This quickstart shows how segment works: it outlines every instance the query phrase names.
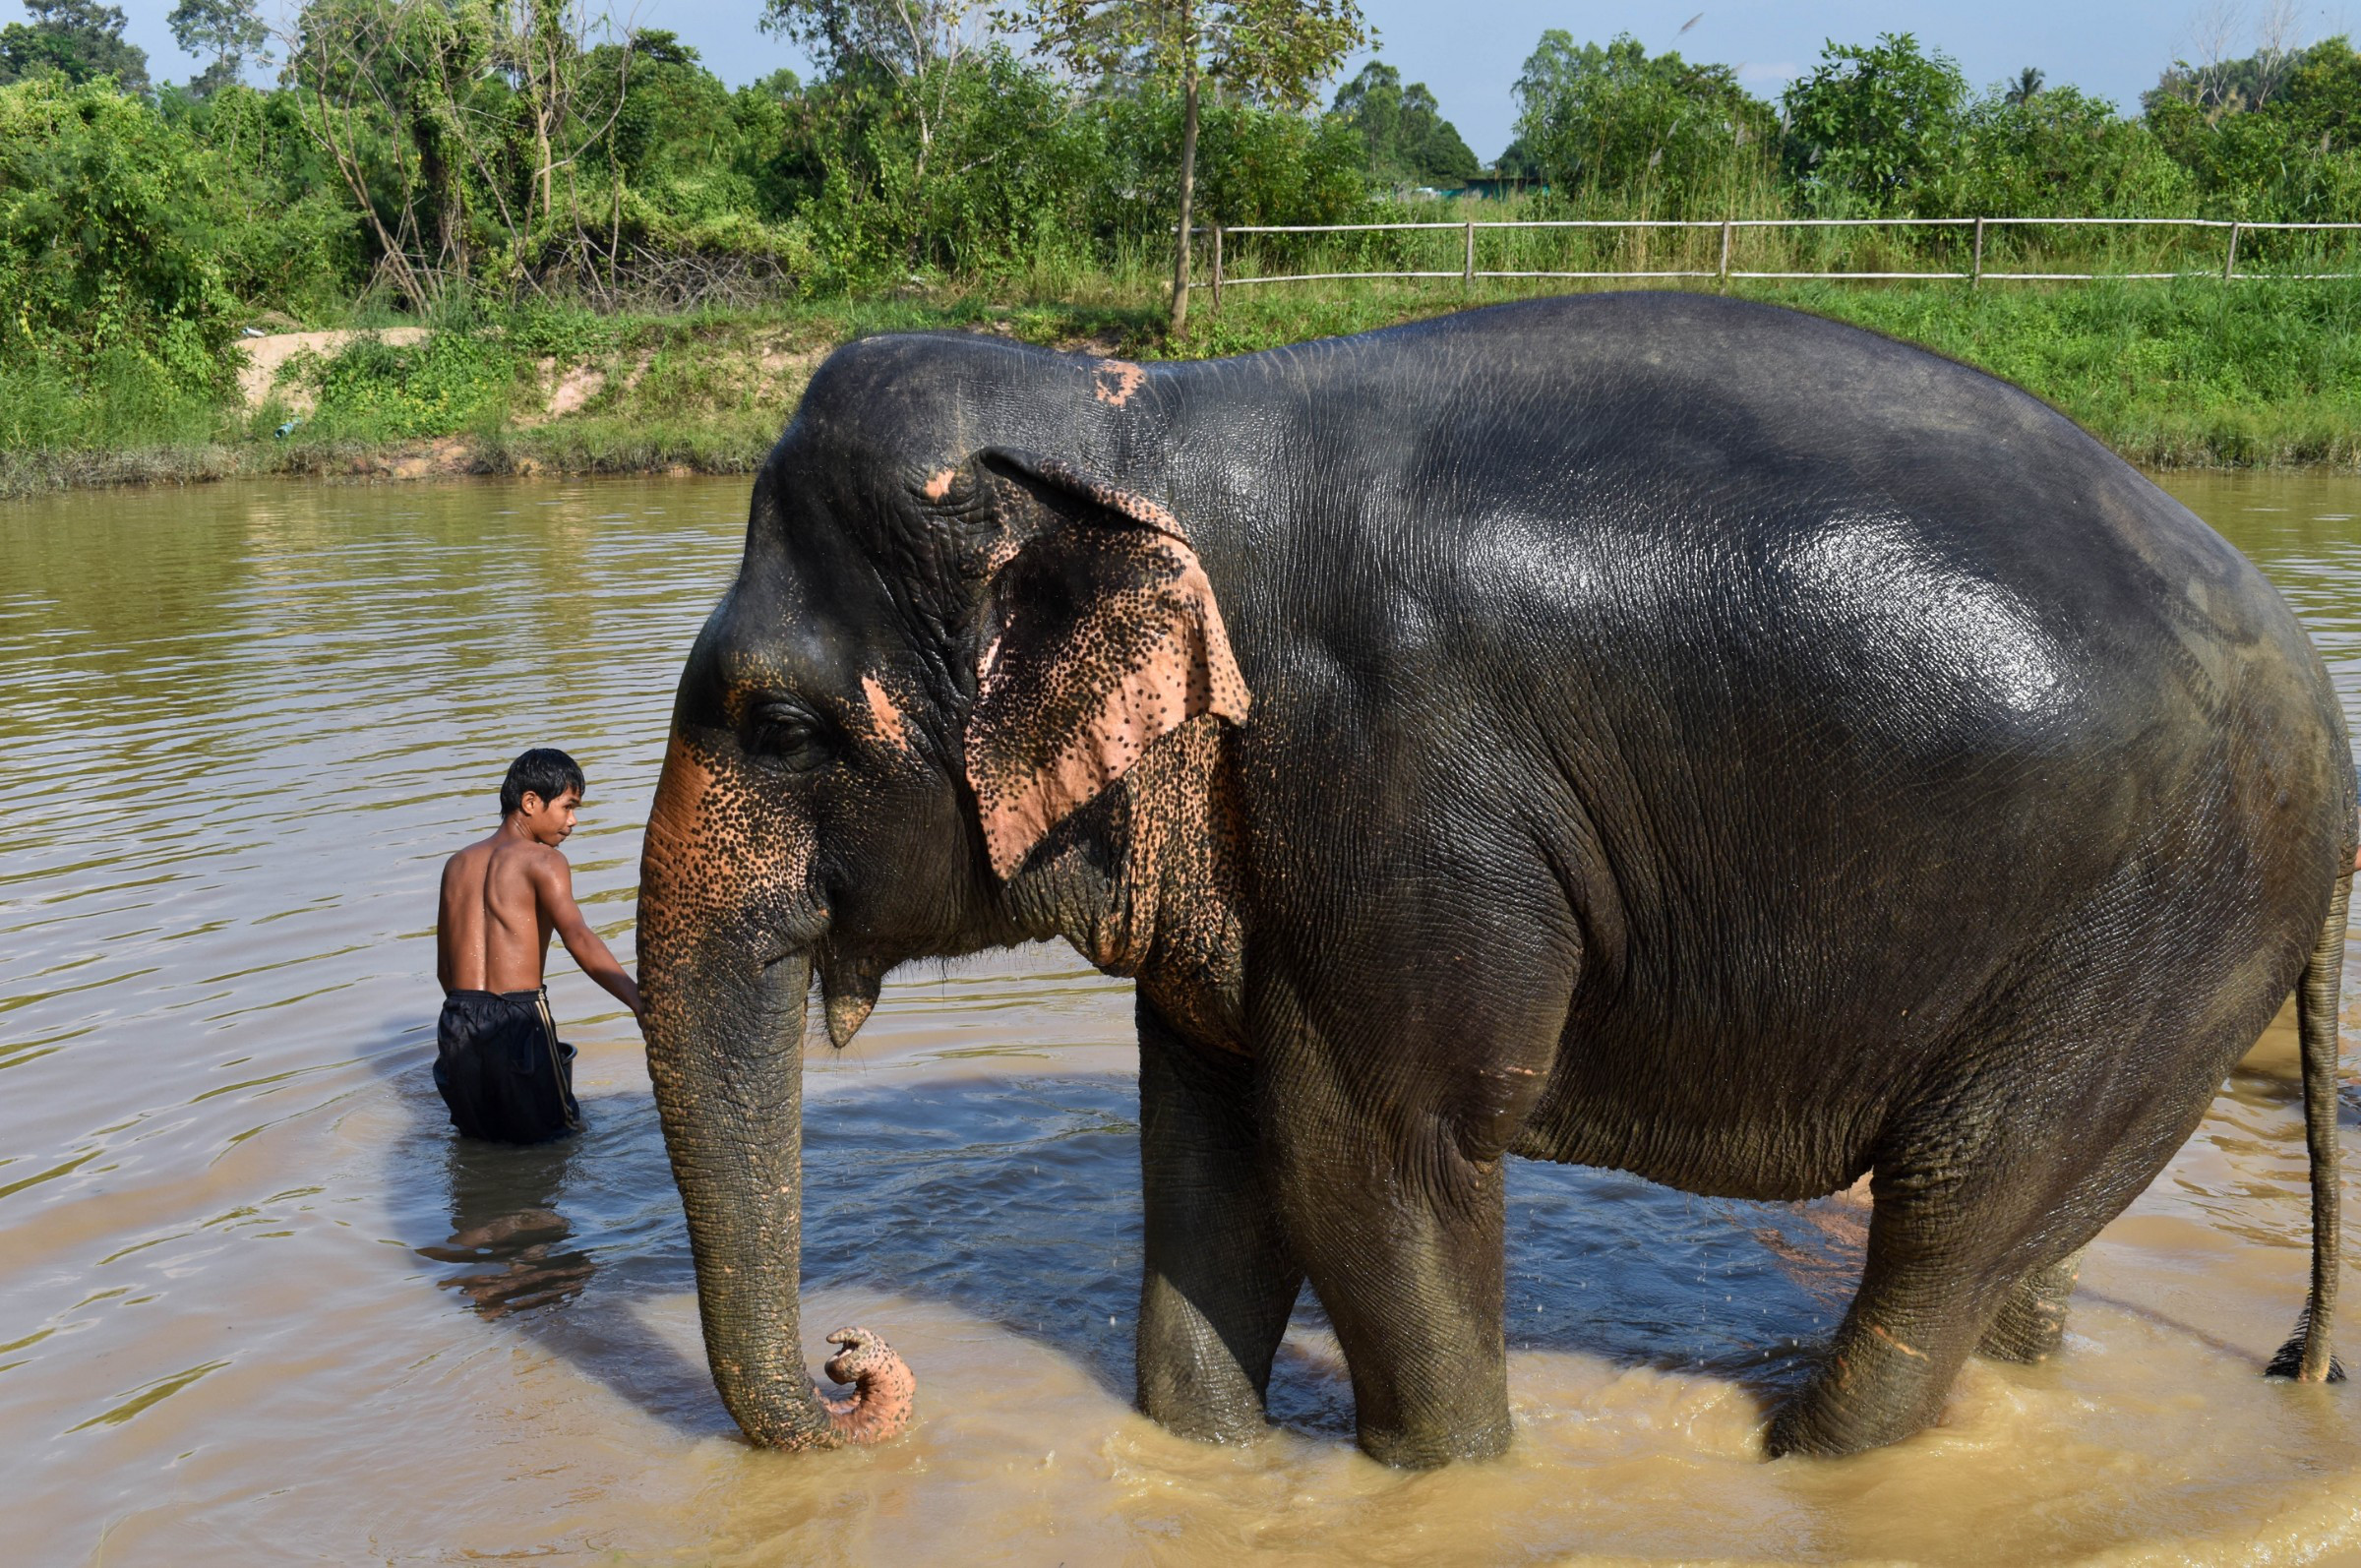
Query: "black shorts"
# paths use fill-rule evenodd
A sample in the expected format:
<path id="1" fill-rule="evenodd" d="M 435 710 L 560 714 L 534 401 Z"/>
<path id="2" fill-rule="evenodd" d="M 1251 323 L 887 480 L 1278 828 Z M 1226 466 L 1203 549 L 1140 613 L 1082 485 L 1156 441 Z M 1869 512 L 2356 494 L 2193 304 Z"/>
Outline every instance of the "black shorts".
<path id="1" fill-rule="evenodd" d="M 543 991 L 505 993 L 457 991 L 449 994 L 439 1018 L 435 1080 L 457 1130 L 466 1136 L 510 1143 L 538 1143 L 573 1133 L 581 1123 L 571 1081 L 575 1049 L 558 1040 Z"/>

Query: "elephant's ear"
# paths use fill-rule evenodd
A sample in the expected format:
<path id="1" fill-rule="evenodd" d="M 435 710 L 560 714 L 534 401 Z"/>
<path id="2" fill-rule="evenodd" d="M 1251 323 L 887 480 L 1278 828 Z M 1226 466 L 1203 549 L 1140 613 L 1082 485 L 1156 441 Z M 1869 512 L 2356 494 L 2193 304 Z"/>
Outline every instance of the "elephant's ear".
<path id="1" fill-rule="evenodd" d="M 1156 740 L 1202 713 L 1242 725 L 1250 705 L 1208 578 L 1177 520 L 1161 506 L 1048 459 L 996 451 L 983 456 L 1008 503 L 1033 514 L 1010 528 L 994 557 L 979 625 L 977 694 L 966 730 L 966 767 L 994 870 L 1005 879 L 1058 823 L 1126 772 Z"/>

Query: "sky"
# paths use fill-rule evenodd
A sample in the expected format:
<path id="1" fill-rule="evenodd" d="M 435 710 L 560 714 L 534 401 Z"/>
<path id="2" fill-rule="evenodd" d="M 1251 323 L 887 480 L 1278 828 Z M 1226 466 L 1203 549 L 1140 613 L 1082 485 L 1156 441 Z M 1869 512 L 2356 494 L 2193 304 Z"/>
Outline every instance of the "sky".
<path id="1" fill-rule="evenodd" d="M 1553 27 L 1597 42 L 1629 31 L 1653 53 L 1676 47 L 1686 58 L 1733 64 L 1751 91 L 1772 98 L 1787 80 L 1809 69 L 1826 41 L 1868 42 L 1880 31 L 1913 31 L 1923 45 L 1952 55 L 1973 86 L 1990 86 L 2035 65 L 2052 85 L 2071 84 L 2131 109 L 2176 55 L 2191 53 L 2201 15 L 2224 12 L 2225 0 L 1680 0 L 1663 6 L 1612 0 L 1360 0 L 1380 35 L 1378 55 L 1400 69 L 1406 82 L 1424 82 L 1473 150 L 1489 161 L 1513 137 L 1513 82 L 1542 32 Z M 732 87 L 748 84 L 784 65 L 809 73 L 809 63 L 785 42 L 758 30 L 759 0 L 638 0 L 636 25 L 675 30 Z M 203 66 L 177 50 L 165 22 L 174 0 L 122 0 L 129 39 L 146 49 L 156 80 L 186 80 Z M 2314 1 L 2299 12 L 2300 42 L 2354 30 L 2355 4 Z M 2254 21 L 2268 0 L 2227 0 L 2234 55 L 2252 52 Z M 18 0 L 0 0 L 0 20 L 17 20 Z M 278 17 L 281 0 L 262 0 L 265 19 Z M 618 15 L 632 14 L 631 0 L 615 0 Z M 1356 70 L 1366 53 L 1347 62 L 1344 76 Z"/>

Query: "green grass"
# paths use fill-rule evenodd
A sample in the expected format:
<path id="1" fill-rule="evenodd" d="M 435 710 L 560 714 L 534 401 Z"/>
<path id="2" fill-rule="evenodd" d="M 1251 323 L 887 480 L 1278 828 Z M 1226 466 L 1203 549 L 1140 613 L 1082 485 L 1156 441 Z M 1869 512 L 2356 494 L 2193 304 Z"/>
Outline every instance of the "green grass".
<path id="1" fill-rule="evenodd" d="M 1806 310 L 1911 341 L 2010 380 L 2051 402 L 2128 458 L 2151 466 L 2305 464 L 2361 465 L 2361 285 L 2191 280 L 2167 283 L 2026 285 L 1782 283 L 1730 285 L 1730 293 Z M 1458 306 L 1513 296 L 1503 290 L 1363 285 L 1347 294 L 1337 285 L 1279 285 L 1228 292 L 1222 313 L 1194 326 L 1182 352 L 1235 353 L 1321 335 L 1363 331 Z"/>
<path id="2" fill-rule="evenodd" d="M 486 472 L 749 471 L 773 442 L 811 368 L 833 344 L 883 331 L 962 330 L 1140 358 L 1205 358 L 1358 332 L 1538 291 L 1499 284 L 1327 283 L 1227 289 L 1220 312 L 1198 291 L 1188 332 L 1168 342 L 1155 271 L 1144 264 L 1114 273 L 1038 277 L 993 287 L 938 286 L 888 297 L 811 301 L 672 316 L 605 317 L 559 307 L 494 311 L 455 301 L 426 345 L 400 350 L 368 340 L 304 369 L 320 404 L 283 439 L 284 405 L 250 411 L 216 390 L 177 388 L 153 362 L 125 348 L 75 370 L 51 362 L 0 366 L 0 496 L 79 484 L 187 480 L 242 473 L 370 471 L 394 453 L 443 437 L 447 465 Z M 2192 280 L 2132 285 L 1732 283 L 1730 292 L 1821 313 L 1905 338 L 2004 377 L 2049 400 L 2134 461 L 2151 465 L 2361 464 L 2361 285 Z M 582 366 L 604 382 L 580 410 L 551 421 L 539 416 L 548 378 Z"/>

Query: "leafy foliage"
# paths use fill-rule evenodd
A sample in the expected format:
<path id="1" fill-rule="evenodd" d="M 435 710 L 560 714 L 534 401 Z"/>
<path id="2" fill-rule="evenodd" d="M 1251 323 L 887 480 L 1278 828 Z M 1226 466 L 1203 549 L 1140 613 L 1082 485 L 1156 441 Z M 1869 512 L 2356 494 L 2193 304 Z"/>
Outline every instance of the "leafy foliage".
<path id="1" fill-rule="evenodd" d="M 1226 101 L 1204 107 L 1199 131 L 1197 204 L 1203 221 L 1227 224 L 1339 222 L 1361 216 L 1369 194 L 1363 169 L 1364 145 L 1350 125 L 1333 118 L 1316 119 Z M 1102 131 L 1103 160 L 1091 194 L 1091 228 L 1108 252 L 1146 247 L 1167 241 L 1177 197 L 1178 152 L 1183 130 L 1183 104 L 1175 93 L 1151 90 L 1108 102 Z"/>
<path id="2" fill-rule="evenodd" d="M 1001 22 L 1035 31 L 1039 53 L 1062 61 L 1084 76 L 1151 83 L 1183 90 L 1200 75 L 1219 84 L 1225 92 L 1255 102 L 1302 110 L 1313 103 L 1318 86 L 1369 34 L 1356 0 L 1032 0 L 1020 10 L 997 14 Z"/>
<path id="3" fill-rule="evenodd" d="M 186 52 L 212 56 L 210 65 L 188 85 L 193 96 L 204 97 L 237 81 L 248 57 L 259 57 L 270 33 L 257 14 L 255 0 L 180 0 L 165 19 L 177 44 Z"/>
<path id="4" fill-rule="evenodd" d="M 296 14 L 282 85 L 259 90 L 236 80 L 256 56 L 253 0 L 176 0 L 175 36 L 213 59 L 199 81 L 148 93 L 122 63 L 122 13 L 92 0 L 35 0 L 30 22 L 1 31 L 0 141 L 0 440 L 39 449 L 65 432 L 200 429 L 228 398 L 239 328 L 272 311 L 317 326 L 404 312 L 472 346 L 362 352 L 324 383 L 323 427 L 390 436 L 478 427 L 499 417 L 521 363 L 621 352 L 599 325 L 627 314 L 797 297 L 806 311 L 965 287 L 1149 312 L 1156 253 L 1173 256 L 1184 180 L 1197 224 L 1362 222 L 1442 216 L 1415 189 L 1466 181 L 1476 162 L 1428 90 L 1372 60 L 1319 113 L 1309 105 L 1361 20 L 1346 0 L 1042 0 L 1047 59 L 1014 54 L 962 0 L 766 0 L 769 24 L 810 43 L 819 69 L 730 90 L 675 33 L 617 30 L 584 0 L 308 0 Z M 2168 74 L 2136 117 L 2032 71 L 1972 96 L 1950 62 L 1904 33 L 1829 48 L 1777 107 L 1748 93 L 1729 67 L 1548 31 L 1517 82 L 1518 134 L 1497 172 L 1547 187 L 1536 213 L 1717 218 L 1851 212 L 2361 219 L 2361 56 L 2345 38 Z M 1800 235 L 1740 231 L 1734 265 L 1910 270 L 1965 264 L 1965 234 L 1850 229 Z M 2060 245 L 2111 246 L 2108 270 L 2218 268 L 2221 238 L 2131 230 L 2100 241 L 2027 224 L 1988 235 L 1986 270 L 2045 271 Z M 1232 242 L 1231 277 L 1311 262 L 1423 270 L 1459 266 L 1458 236 L 1417 232 Z M 1555 232 L 1487 235 L 1484 266 L 1634 266 L 1620 237 Z M 2251 271 L 2329 271 L 2300 262 L 2348 242 L 2246 230 L 2238 258 Z M 1652 237 L 1671 268 L 1712 270 L 1718 234 Z M 686 342 L 643 370 L 657 387 L 707 373 Z M 1186 342 L 1246 341 L 1236 323 Z"/>
<path id="5" fill-rule="evenodd" d="M 127 93 L 146 94 L 150 89 L 146 52 L 122 37 L 127 19 L 121 8 L 99 4 L 96 0 L 23 0 L 32 23 L 0 26 L 0 85 L 54 71 L 75 85 L 109 77 Z"/>
<path id="6" fill-rule="evenodd" d="M 454 434 L 504 412 L 515 376 L 514 364 L 500 346 L 485 338 L 461 332 L 441 332 L 416 346 L 394 346 L 371 334 L 356 338 L 337 355 L 313 368 L 318 401 L 313 421 L 326 434 L 380 440 L 413 439 Z"/>
<path id="7" fill-rule="evenodd" d="M 234 302 L 214 254 L 211 203 L 221 179 L 219 165 L 173 132 L 153 108 L 97 81 L 72 87 L 61 76 L 45 75 L 0 90 L 0 300 L 8 301 L 0 346 L 76 369 L 114 349 L 133 355 L 172 387 L 219 386 L 226 380 Z"/>
<path id="8" fill-rule="evenodd" d="M 2361 209 L 2361 53 L 2341 34 L 2289 57 L 2275 76 L 2260 75 L 2254 61 L 2232 62 L 2209 79 L 2178 66 L 2147 99 L 2146 121 L 2168 155 L 2186 169 L 2208 215 L 2289 220 L 2348 220 Z"/>
<path id="9" fill-rule="evenodd" d="M 1965 78 L 1949 56 L 1924 53 L 1911 33 L 1884 33 L 1871 45 L 1827 44 L 1818 67 L 1788 88 L 1783 97 L 1788 118 L 1787 155 L 1790 172 L 1809 204 L 1826 211 L 1861 206 L 1872 211 L 1907 211 L 1914 191 L 1936 174 L 1953 154 L 1953 142 L 1968 95 Z"/>
<path id="10" fill-rule="evenodd" d="M 1939 168 L 1918 173 L 1913 205 L 1924 213 L 1968 215 L 2132 215 L 2177 213 L 2191 208 L 2195 185 L 2188 170 L 2170 156 L 2161 141 L 2142 122 L 2119 118 L 2110 103 L 2066 87 L 1976 100 L 1958 113 L 1951 152 Z"/>
<path id="11" fill-rule="evenodd" d="M 816 254 L 818 282 L 848 286 L 929 271 L 992 274 L 1082 258 L 1089 246 L 1082 220 L 1092 171 L 1102 164 L 1102 128 L 1081 118 L 1048 77 L 999 49 L 955 62 L 938 62 L 904 82 L 878 71 L 845 74 L 785 100 L 766 192 L 780 213 L 792 212 Z M 920 99 L 936 110 L 930 122 L 917 111 Z"/>
<path id="12" fill-rule="evenodd" d="M 1451 123 L 1441 118 L 1439 104 L 1423 83 L 1402 87 L 1399 70 L 1374 59 L 1337 92 L 1332 112 L 1359 133 L 1365 148 L 1365 167 L 1372 184 L 1385 188 L 1423 186 L 1446 188 L 1459 187 L 1478 176 L 1482 165 Z"/>
<path id="13" fill-rule="evenodd" d="M 1652 57 L 1630 35 L 1619 35 L 1606 45 L 1576 44 L 1570 33 L 1551 29 L 1526 62 L 1516 87 L 1519 174 L 1527 170 L 1564 196 L 1612 194 L 1640 215 L 1725 215 L 1732 187 L 1752 178 L 1776 145 L 1777 124 L 1771 108 L 1744 91 L 1728 66 L 1687 63 L 1674 51 Z"/>

